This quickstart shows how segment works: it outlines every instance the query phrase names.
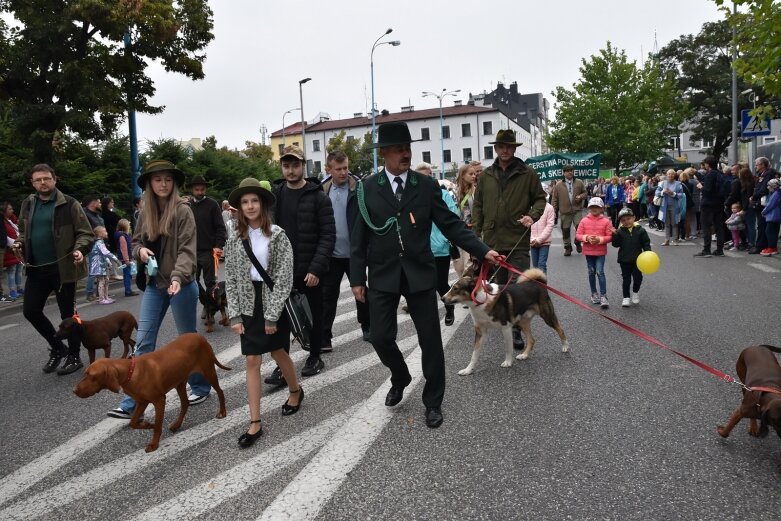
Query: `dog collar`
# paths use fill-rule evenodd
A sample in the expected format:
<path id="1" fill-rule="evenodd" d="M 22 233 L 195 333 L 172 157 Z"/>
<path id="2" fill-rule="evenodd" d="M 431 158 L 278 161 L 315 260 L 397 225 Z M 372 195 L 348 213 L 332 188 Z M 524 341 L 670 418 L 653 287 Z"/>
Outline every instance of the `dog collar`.
<path id="1" fill-rule="evenodd" d="M 130 367 L 128 371 L 126 379 L 119 385 L 124 385 L 128 383 L 131 379 L 136 365 L 136 357 L 131 357 Z"/>

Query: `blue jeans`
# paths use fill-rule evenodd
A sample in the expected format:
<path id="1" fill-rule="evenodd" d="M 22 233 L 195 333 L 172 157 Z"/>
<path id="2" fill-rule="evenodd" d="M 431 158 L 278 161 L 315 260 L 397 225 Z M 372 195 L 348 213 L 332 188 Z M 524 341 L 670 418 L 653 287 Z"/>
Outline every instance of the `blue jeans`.
<path id="1" fill-rule="evenodd" d="M 586 258 L 588 270 L 588 275 L 591 292 L 593 294 L 597 293 L 596 278 L 597 276 L 599 280 L 600 294 L 602 296 L 606 296 L 606 278 L 604 272 L 605 256 L 595 256 L 587 255 Z"/>
<path id="2" fill-rule="evenodd" d="M 86 296 L 94 295 L 96 294 L 95 287 L 95 276 L 93 275 L 88 275 L 87 279 L 86 280 L 86 286 L 85 290 L 86 292 Z"/>
<path id="3" fill-rule="evenodd" d="M 752 208 L 747 208 L 745 211 L 745 216 L 746 230 L 747 240 L 750 246 L 753 247 L 756 245 L 757 233 L 757 211 Z"/>
<path id="4" fill-rule="evenodd" d="M 547 261 L 550 245 L 544 245 L 539 247 L 532 247 L 530 251 L 531 255 L 532 266 L 541 270 L 547 274 Z"/>
<path id="5" fill-rule="evenodd" d="M 167 292 L 167 288 L 159 289 L 155 286 L 155 278 L 150 278 L 146 289 L 143 295 L 139 314 L 136 353 L 138 355 L 154 351 L 156 346 L 158 331 L 167 311 L 170 305 L 178 335 L 196 332 L 196 325 L 198 294 L 197 286 L 194 282 L 184 285 L 176 296 L 170 297 Z M 188 381 L 194 394 L 201 396 L 208 394 L 211 388 L 201 373 L 194 373 L 189 377 Z M 127 412 L 132 412 L 135 407 L 135 401 L 127 395 L 118 407 Z"/>
<path id="6" fill-rule="evenodd" d="M 22 290 L 23 292 L 24 288 L 22 281 L 22 264 L 15 264 L 5 268 L 7 280 L 8 291 L 16 290 L 17 291 Z"/>
<path id="7" fill-rule="evenodd" d="M 132 291 L 132 280 L 130 264 L 126 264 L 122 269 L 123 273 L 123 280 L 125 295 L 129 295 Z"/>

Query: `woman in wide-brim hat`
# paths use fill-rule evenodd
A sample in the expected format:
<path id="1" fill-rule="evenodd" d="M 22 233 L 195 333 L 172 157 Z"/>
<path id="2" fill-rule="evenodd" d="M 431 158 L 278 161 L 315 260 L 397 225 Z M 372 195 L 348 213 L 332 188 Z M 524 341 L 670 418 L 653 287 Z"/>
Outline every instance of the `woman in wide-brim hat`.
<path id="1" fill-rule="evenodd" d="M 284 416 L 297 413 L 305 396 L 298 381 L 294 365 L 287 352 L 290 344 L 290 330 L 284 310 L 285 301 L 290 294 L 293 283 L 293 250 L 284 230 L 271 222 L 270 209 L 276 201 L 268 183 L 248 177 L 228 197 L 229 204 L 238 210 L 236 232 L 229 237 L 225 246 L 225 277 L 227 300 L 227 311 L 233 331 L 239 334 L 242 354 L 246 356 L 247 393 L 250 412 L 250 427 L 238 439 L 239 447 L 246 448 L 252 446 L 263 433 L 260 407 L 262 391 L 260 370 L 263 354 L 270 353 L 280 369 L 289 387 L 289 395 L 281 411 Z M 258 262 L 273 282 L 273 291 L 252 263 L 245 247 L 245 242 Z"/>
<path id="2" fill-rule="evenodd" d="M 133 240 L 133 257 L 140 265 L 139 271 L 144 270 L 150 259 L 154 258 L 157 264 L 157 272 L 149 275 L 143 294 L 138 319 L 136 354 L 141 355 L 155 350 L 159 329 L 170 306 L 178 335 L 196 331 L 198 292 L 194 279 L 196 260 L 196 229 L 193 215 L 185 199 L 180 197 L 179 188 L 184 181 L 184 174 L 169 161 L 150 161 L 137 182 L 145 191 L 142 196 L 143 208 L 139 216 Z M 188 380 L 192 393 L 189 397 L 191 403 L 201 403 L 210 392 L 210 387 L 202 374 L 192 374 Z M 114 409 L 107 414 L 113 418 L 129 419 L 136 405 L 134 400 L 128 396 Z"/>

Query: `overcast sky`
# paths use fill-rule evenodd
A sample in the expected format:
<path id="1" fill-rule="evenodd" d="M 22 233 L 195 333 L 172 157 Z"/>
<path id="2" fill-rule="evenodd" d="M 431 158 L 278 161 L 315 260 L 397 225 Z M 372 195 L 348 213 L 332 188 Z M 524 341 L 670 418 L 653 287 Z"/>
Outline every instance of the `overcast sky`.
<path id="1" fill-rule="evenodd" d="M 559 85 L 570 87 L 578 78 L 581 59 L 597 53 L 609 40 L 636 61 L 653 49 L 655 31 L 659 47 L 684 34 L 697 33 L 704 22 L 723 18 L 711 0 L 548 0 L 544 1 L 498 0 L 477 3 L 459 0 L 329 1 L 269 2 L 258 0 L 212 0 L 215 38 L 207 49 L 204 80 L 195 82 L 152 65 L 149 72 L 158 90 L 152 102 L 167 107 L 162 115 L 138 115 L 138 134 L 142 151 L 145 140 L 215 136 L 220 146 L 243 148 L 245 140 L 261 141 L 260 126 L 265 125 L 269 133 L 281 128 L 283 112 L 299 106 L 298 80 L 311 76 L 312 80 L 303 86 L 305 118 L 309 121 L 322 111 L 335 119 L 349 117 L 356 112 L 367 112 L 371 102 L 370 53 L 373 42 L 389 27 L 394 31 L 383 40 L 401 40 L 401 46 L 380 45 L 374 52 L 375 96 L 378 109 L 396 112 L 409 103 L 418 109 L 438 106 L 435 98 L 421 98 L 421 90 L 461 89 L 460 98 L 466 101 L 470 92 L 490 91 L 499 80 L 508 84 L 516 80 L 521 93 L 543 92 L 553 106 L 552 90 Z M 286 116 L 286 125 L 299 117 L 297 112 Z M 456 98 L 445 98 L 448 105 Z"/>

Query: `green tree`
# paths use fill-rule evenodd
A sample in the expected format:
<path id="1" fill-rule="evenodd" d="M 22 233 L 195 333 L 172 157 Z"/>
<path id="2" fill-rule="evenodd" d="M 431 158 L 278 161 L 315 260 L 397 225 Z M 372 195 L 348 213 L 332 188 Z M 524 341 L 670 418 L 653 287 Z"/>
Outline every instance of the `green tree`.
<path id="1" fill-rule="evenodd" d="M 724 155 L 731 143 L 732 121 L 732 108 L 731 77 L 732 71 L 731 48 L 732 37 L 729 22 L 724 21 L 704 23 L 698 35 L 683 35 L 662 48 L 656 56 L 662 71 L 672 74 L 690 109 L 689 128 L 693 133 L 692 138 L 696 140 L 704 139 L 713 140 L 714 146 L 708 151 L 718 157 Z M 739 109 L 746 109 L 752 106 L 746 97 L 738 97 Z M 749 86 L 745 80 L 739 79 L 738 92 L 745 90 Z M 760 91 L 759 96 L 764 98 L 764 94 Z"/>
<path id="2" fill-rule="evenodd" d="M 553 93 L 556 99 L 556 119 L 551 125 L 551 131 L 547 138 L 548 145 L 554 150 L 574 152 L 602 152 L 604 163 L 617 171 L 656 157 L 665 148 L 670 136 L 678 134 L 678 128 L 685 118 L 685 105 L 679 102 L 680 95 L 672 78 L 661 73 L 654 61 L 649 60 L 643 68 L 638 68 L 635 62 L 629 62 L 624 51 L 615 49 L 609 41 L 606 48 L 587 60 L 583 58 L 580 70 L 581 77 L 571 90 L 558 86 Z"/>
<path id="3" fill-rule="evenodd" d="M 749 84 L 761 87 L 767 95 L 781 98 L 781 29 L 781 5 L 775 0 L 733 0 L 736 5 L 748 7 L 746 11 L 732 14 L 732 1 L 715 0 L 716 4 L 723 7 L 729 21 L 736 29 L 738 58 L 735 65 L 738 72 Z"/>
<path id="4" fill-rule="evenodd" d="M 53 143 L 58 135 L 66 133 L 83 140 L 102 140 L 113 134 L 129 109 L 152 114 L 161 112 L 164 107 L 149 105 L 149 99 L 155 92 L 154 84 L 145 71 L 148 61 L 159 61 L 167 71 L 183 74 L 193 79 L 203 79 L 204 48 L 212 39 L 212 13 L 206 0 L 123 0 L 110 2 L 93 0 L 0 0 L 0 14 L 10 14 L 16 20 L 12 25 L 0 24 L 0 101 L 13 112 L 14 131 L 20 143 L 32 149 L 36 161 L 53 161 L 56 151 Z M 126 51 L 123 39 L 128 30 L 131 37 L 131 46 Z"/>
<path id="5" fill-rule="evenodd" d="M 352 139 L 347 139 L 346 131 L 342 131 L 330 139 L 326 147 L 326 149 L 329 153 L 340 149 L 348 158 L 350 171 L 355 175 L 362 177 L 369 174 L 373 167 L 372 143 L 371 132 L 368 132 L 364 135 L 362 140 Z"/>
<path id="6" fill-rule="evenodd" d="M 244 153 L 247 157 L 255 159 L 261 159 L 270 162 L 273 160 L 273 152 L 270 146 L 254 142 L 247 140 L 249 141 L 245 141 L 245 146 Z"/>

